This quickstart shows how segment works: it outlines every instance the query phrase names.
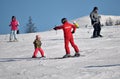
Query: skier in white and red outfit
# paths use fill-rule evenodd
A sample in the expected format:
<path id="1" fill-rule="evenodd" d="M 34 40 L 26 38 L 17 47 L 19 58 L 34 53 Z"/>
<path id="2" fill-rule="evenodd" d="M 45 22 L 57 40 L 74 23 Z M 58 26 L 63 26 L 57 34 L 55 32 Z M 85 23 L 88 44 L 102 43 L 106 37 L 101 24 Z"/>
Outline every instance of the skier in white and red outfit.
<path id="1" fill-rule="evenodd" d="M 64 35 L 64 41 L 65 45 L 66 55 L 63 56 L 63 58 L 66 58 L 72 56 L 70 55 L 69 42 L 71 44 L 75 51 L 75 55 L 73 56 L 78 56 L 76 57 L 80 56 L 78 47 L 77 46 L 74 42 L 74 39 L 72 34 L 75 33 L 76 29 L 76 26 L 68 22 L 66 18 L 63 18 L 61 21 L 63 25 L 57 26 L 54 28 L 52 29 L 56 30 L 63 29 Z"/>
<path id="2" fill-rule="evenodd" d="M 16 34 L 18 29 L 19 23 L 16 19 L 15 15 L 14 17 L 13 15 L 9 26 L 11 27 L 10 40 L 10 41 L 18 41 L 17 38 Z M 14 36 L 14 40 L 13 39 Z"/>

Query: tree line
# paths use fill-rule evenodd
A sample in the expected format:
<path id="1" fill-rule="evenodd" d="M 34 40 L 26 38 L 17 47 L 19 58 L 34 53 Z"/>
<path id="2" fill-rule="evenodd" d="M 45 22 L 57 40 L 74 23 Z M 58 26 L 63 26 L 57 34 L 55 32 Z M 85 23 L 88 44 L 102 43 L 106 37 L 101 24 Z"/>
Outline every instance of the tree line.
<path id="1" fill-rule="evenodd" d="M 113 18 L 110 17 L 106 20 L 105 25 L 106 26 L 111 26 L 116 25 L 120 25 L 120 19 L 119 19 L 115 21 L 111 19 Z"/>

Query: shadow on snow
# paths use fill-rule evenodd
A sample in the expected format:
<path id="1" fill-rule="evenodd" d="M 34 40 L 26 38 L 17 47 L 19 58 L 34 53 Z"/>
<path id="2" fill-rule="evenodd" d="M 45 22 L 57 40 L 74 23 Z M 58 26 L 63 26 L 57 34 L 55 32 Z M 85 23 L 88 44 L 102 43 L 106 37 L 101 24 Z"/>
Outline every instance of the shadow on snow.
<path id="1" fill-rule="evenodd" d="M 17 61 L 26 60 L 33 59 L 31 57 L 28 57 L 24 58 L 0 58 L 0 62 L 12 62 Z"/>
<path id="2" fill-rule="evenodd" d="M 93 68 L 106 67 L 111 67 L 120 66 L 120 64 L 115 64 L 111 65 L 103 65 L 91 66 L 87 66 L 84 68 Z"/>
<path id="3" fill-rule="evenodd" d="M 63 59 L 67 59 L 69 58 L 58 57 L 48 58 L 36 57 L 38 58 L 26 57 L 23 57 L 19 58 L 0 58 L 0 62 L 12 62 L 25 60 L 25 61 L 38 60 L 56 60 Z M 71 58 L 79 58 L 77 57 L 71 56 L 73 57 L 68 57 Z M 85 57 L 85 55 L 81 55 L 80 57 Z"/>

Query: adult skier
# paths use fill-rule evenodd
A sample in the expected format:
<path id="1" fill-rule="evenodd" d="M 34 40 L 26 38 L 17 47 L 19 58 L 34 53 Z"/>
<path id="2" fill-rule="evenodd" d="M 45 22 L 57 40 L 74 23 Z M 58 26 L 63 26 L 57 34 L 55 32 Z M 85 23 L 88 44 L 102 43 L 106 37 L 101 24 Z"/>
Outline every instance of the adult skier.
<path id="1" fill-rule="evenodd" d="M 75 54 L 74 56 L 78 57 L 79 56 L 80 56 L 78 47 L 77 46 L 74 42 L 73 35 L 71 34 L 75 33 L 76 29 L 76 26 L 75 25 L 68 22 L 66 18 L 62 18 L 61 20 L 62 24 L 63 25 L 57 26 L 54 28 L 52 29 L 56 30 L 63 29 L 64 35 L 64 41 L 65 45 L 66 55 L 63 56 L 63 58 L 71 57 L 70 53 L 69 44 L 70 43 L 74 49 L 76 53 Z"/>
<path id="2" fill-rule="evenodd" d="M 92 38 L 101 37 L 103 36 L 100 34 L 101 29 L 100 18 L 100 16 L 98 14 L 98 7 L 94 7 L 92 12 L 90 14 L 91 24 L 92 24 L 94 29 Z"/>
<path id="3" fill-rule="evenodd" d="M 19 41 L 17 39 L 17 35 L 16 34 L 18 29 L 19 23 L 16 19 L 16 17 L 14 16 L 12 16 L 11 21 L 9 26 L 11 27 L 10 40 L 10 41 Z M 13 39 L 14 36 L 14 40 Z"/>

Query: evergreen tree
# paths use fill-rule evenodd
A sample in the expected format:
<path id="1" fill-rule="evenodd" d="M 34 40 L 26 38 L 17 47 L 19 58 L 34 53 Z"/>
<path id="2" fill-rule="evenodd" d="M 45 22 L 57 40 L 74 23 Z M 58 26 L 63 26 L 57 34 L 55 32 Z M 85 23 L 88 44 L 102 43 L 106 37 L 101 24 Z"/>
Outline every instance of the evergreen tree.
<path id="1" fill-rule="evenodd" d="M 32 24 L 32 19 L 30 15 L 28 22 L 29 23 L 25 25 L 27 26 L 26 33 L 32 33 L 36 32 L 36 27 L 35 27 L 33 22 Z"/>
<path id="2" fill-rule="evenodd" d="M 120 25 L 120 20 L 116 20 L 115 25 Z"/>
<path id="3" fill-rule="evenodd" d="M 107 21 L 106 19 L 106 21 L 105 25 L 108 26 L 112 26 L 113 25 L 113 21 L 110 16 Z"/>

